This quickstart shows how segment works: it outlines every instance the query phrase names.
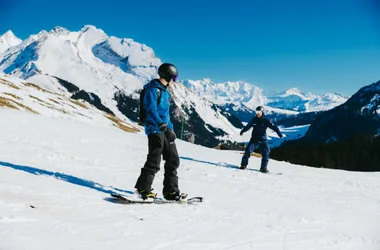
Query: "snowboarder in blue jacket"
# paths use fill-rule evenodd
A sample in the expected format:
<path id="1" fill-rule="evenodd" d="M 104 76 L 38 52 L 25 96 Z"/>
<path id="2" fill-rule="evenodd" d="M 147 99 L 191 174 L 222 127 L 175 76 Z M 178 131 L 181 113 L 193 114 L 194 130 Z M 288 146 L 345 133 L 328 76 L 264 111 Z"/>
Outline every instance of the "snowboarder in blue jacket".
<path id="1" fill-rule="evenodd" d="M 260 172 L 268 173 L 267 167 L 269 159 L 269 154 L 270 150 L 267 141 L 267 136 L 266 131 L 268 127 L 276 132 L 281 139 L 283 136 L 280 131 L 278 127 L 274 125 L 271 121 L 264 117 L 264 109 L 261 105 L 256 108 L 256 116 L 252 118 L 252 120 L 241 130 L 240 135 L 246 132 L 251 128 L 253 128 L 251 138 L 247 146 L 244 154 L 241 161 L 241 165 L 240 169 L 246 169 L 248 164 L 249 159 L 251 154 L 258 145 L 261 150 L 262 154 L 262 158 Z"/>
<path id="2" fill-rule="evenodd" d="M 147 159 L 136 182 L 135 187 L 143 200 L 154 198 L 157 196 L 152 191 L 152 185 L 155 175 L 160 169 L 161 155 L 165 161 L 165 170 L 163 184 L 163 195 L 166 200 L 179 200 L 181 196 L 178 184 L 177 170 L 179 166 L 180 161 L 175 142 L 176 136 L 173 130 L 173 125 L 170 120 L 170 114 L 169 112 L 171 97 L 168 86 L 177 81 L 178 71 L 174 64 L 164 63 L 158 69 L 159 79 L 155 79 L 146 84 L 143 89 L 144 95 L 140 96 L 140 100 L 142 104 L 144 114 L 143 121 L 145 132 L 148 137 L 148 151 Z"/>

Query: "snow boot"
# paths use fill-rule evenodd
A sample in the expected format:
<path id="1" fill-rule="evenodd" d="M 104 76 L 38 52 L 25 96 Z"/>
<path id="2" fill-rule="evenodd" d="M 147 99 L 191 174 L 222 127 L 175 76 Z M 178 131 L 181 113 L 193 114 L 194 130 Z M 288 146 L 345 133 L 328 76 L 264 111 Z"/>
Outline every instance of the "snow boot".
<path id="1" fill-rule="evenodd" d="M 167 192 L 163 194 L 164 198 L 167 200 L 171 200 L 176 201 L 185 200 L 187 198 L 187 194 L 186 193 L 172 192 Z"/>
<path id="2" fill-rule="evenodd" d="M 152 189 L 151 191 L 139 190 L 137 190 L 137 191 L 143 200 L 151 199 L 155 199 L 157 196 L 157 194 L 152 192 L 154 190 Z"/>
<path id="3" fill-rule="evenodd" d="M 268 168 L 262 168 L 261 167 L 260 172 L 264 173 L 268 173 L 270 172 L 266 169 Z"/>

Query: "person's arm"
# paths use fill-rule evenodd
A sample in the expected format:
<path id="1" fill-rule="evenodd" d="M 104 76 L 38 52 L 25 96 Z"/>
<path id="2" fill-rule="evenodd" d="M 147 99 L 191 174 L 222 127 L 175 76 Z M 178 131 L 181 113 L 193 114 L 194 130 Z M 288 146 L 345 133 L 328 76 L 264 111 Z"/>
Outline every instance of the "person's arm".
<path id="1" fill-rule="evenodd" d="M 144 108 L 146 111 L 147 116 L 149 116 L 153 118 L 154 125 L 159 126 L 159 124 L 163 123 L 162 119 L 160 117 L 157 112 L 157 107 L 158 91 L 160 91 L 156 88 L 149 88 L 148 90 L 147 88 L 144 98 Z"/>
<path id="2" fill-rule="evenodd" d="M 251 119 L 251 121 L 241 130 L 240 135 L 241 135 L 246 132 L 251 128 L 252 128 L 253 124 L 254 124 L 254 120 L 256 118 Z"/>
<path id="3" fill-rule="evenodd" d="M 170 107 L 172 100 L 171 101 L 171 96 L 169 93 L 169 105 L 168 118 L 169 116 L 168 121 L 168 128 L 172 130 L 173 131 L 174 131 L 174 127 L 171 121 L 170 116 Z M 167 91 L 169 91 L 168 89 Z"/>
<path id="4" fill-rule="evenodd" d="M 267 120 L 268 122 L 268 127 L 277 133 L 277 134 L 281 139 L 283 136 L 278 127 L 271 122 L 272 121 Z"/>

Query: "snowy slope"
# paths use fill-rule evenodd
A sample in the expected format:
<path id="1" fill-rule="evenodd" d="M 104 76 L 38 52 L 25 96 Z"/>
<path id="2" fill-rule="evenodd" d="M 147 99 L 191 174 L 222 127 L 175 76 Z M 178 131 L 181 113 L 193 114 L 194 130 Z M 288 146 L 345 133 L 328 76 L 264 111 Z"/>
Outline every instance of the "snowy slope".
<path id="1" fill-rule="evenodd" d="M 16 110 L 22 110 L 33 114 L 56 118 L 59 119 L 72 120 L 88 124 L 93 124 L 93 126 L 110 127 L 117 127 L 123 130 L 134 132 L 142 131 L 136 126 L 127 119 L 123 120 L 113 115 L 102 112 L 91 105 L 82 101 L 70 99 L 64 95 L 65 91 L 54 92 L 32 83 L 7 75 L 0 73 L 0 107 L 8 108 Z"/>
<path id="2" fill-rule="evenodd" d="M 6 51 L 8 49 L 15 46 L 19 45 L 22 41 L 22 40 L 18 38 L 14 35 L 12 31 L 9 30 L 1 36 L 0 37 L 0 55 Z"/>
<path id="3" fill-rule="evenodd" d="M 178 150 L 182 158 L 179 173 L 180 188 L 191 195 L 201 195 L 205 197 L 204 203 L 197 205 L 124 205 L 112 203 L 108 198 L 111 190 L 131 192 L 147 154 L 147 138 L 141 133 L 127 133 L 116 128 L 95 126 L 72 120 L 60 119 L 14 110 L 0 108 L 0 186 L 0 232 L 0 249 L 15 250 L 88 249 L 195 249 L 316 250 L 324 249 L 335 250 L 380 250 L 380 203 L 378 173 L 362 173 L 310 168 L 270 160 L 269 169 L 273 172 L 283 172 L 283 175 L 263 175 L 253 170 L 259 168 L 260 159 L 252 157 L 248 171 L 236 170 L 241 154 L 231 151 L 220 151 L 178 141 Z M 160 194 L 163 176 L 161 171 L 156 177 L 153 187 Z"/>

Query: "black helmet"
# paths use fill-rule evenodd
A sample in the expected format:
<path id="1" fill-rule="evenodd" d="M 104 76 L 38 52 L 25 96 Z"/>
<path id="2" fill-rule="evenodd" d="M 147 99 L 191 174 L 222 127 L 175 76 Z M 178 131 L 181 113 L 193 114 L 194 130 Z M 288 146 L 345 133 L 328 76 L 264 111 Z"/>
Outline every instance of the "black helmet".
<path id="1" fill-rule="evenodd" d="M 158 69 L 158 73 L 160 77 L 164 79 L 168 82 L 173 79 L 175 82 L 177 79 L 178 75 L 178 71 L 176 67 L 172 64 L 168 63 L 163 63 Z"/>
<path id="2" fill-rule="evenodd" d="M 256 111 L 260 111 L 263 112 L 264 111 L 264 107 L 262 106 L 258 106 L 256 109 Z"/>

